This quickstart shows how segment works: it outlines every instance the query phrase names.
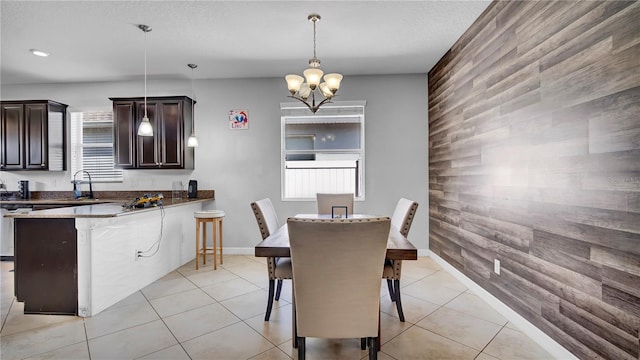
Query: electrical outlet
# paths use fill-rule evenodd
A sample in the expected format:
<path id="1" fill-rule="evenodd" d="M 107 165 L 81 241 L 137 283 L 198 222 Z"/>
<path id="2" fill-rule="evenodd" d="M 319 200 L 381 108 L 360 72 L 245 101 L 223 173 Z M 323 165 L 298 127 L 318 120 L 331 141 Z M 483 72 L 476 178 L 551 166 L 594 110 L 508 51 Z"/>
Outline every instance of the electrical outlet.
<path id="1" fill-rule="evenodd" d="M 500 275 L 500 260 L 496 259 L 494 259 L 494 272 L 499 275 Z"/>

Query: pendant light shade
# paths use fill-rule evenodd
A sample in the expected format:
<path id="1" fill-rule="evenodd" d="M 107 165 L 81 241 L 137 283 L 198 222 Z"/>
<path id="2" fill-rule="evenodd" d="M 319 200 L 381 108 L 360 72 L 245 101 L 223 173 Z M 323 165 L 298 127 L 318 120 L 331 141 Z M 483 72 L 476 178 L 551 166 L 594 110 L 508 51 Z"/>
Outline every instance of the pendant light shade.
<path id="1" fill-rule="evenodd" d="M 142 120 L 138 128 L 138 130 L 137 135 L 142 136 L 153 136 L 153 128 L 150 122 L 148 117 L 145 115 Z"/>
<path id="2" fill-rule="evenodd" d="M 152 30 L 148 25 L 141 25 L 143 24 L 137 26 L 143 31 L 145 35 L 144 42 L 144 116 L 138 128 L 137 135 L 142 136 L 153 136 L 153 127 L 147 115 L 147 53 L 146 34 Z"/>
<path id="3" fill-rule="evenodd" d="M 190 137 L 188 138 L 187 145 L 189 147 L 198 147 L 199 145 L 198 139 L 195 135 L 195 102 L 194 81 L 193 70 L 198 67 L 196 64 L 188 64 L 188 67 L 191 68 L 191 74 L 192 96 L 192 131 Z"/>
<path id="4" fill-rule="evenodd" d="M 190 147 L 198 147 L 199 145 L 199 143 L 197 137 L 192 133 L 190 137 L 188 139 L 187 146 Z"/>

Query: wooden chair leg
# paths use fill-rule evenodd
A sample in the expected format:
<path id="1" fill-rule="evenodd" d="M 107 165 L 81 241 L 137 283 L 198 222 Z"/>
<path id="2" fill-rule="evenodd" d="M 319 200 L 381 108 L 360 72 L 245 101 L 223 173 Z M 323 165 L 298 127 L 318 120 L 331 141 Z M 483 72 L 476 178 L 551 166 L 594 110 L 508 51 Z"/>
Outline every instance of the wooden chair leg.
<path id="1" fill-rule="evenodd" d="M 306 355 L 305 352 L 306 352 L 305 345 L 305 337 L 297 337 L 298 349 L 298 360 L 304 360 Z"/>
<path id="2" fill-rule="evenodd" d="M 399 318 L 401 322 L 405 322 L 405 318 L 403 312 L 401 301 L 400 288 L 400 284 L 399 280 L 394 280 L 394 292 L 396 303 L 397 310 Z"/>
<path id="3" fill-rule="evenodd" d="M 361 350 L 366 350 L 367 346 L 367 338 L 361 338 Z"/>
<path id="4" fill-rule="evenodd" d="M 275 300 L 278 301 L 279 301 L 280 296 L 282 287 L 283 281 L 282 279 L 278 279 L 276 292 L 275 296 Z"/>
<path id="5" fill-rule="evenodd" d="M 392 302 L 395 301 L 394 291 L 393 286 L 392 280 L 388 279 L 387 278 L 387 283 L 388 287 L 389 295 Z"/>
<path id="6" fill-rule="evenodd" d="M 265 316 L 264 321 L 269 321 L 270 316 L 273 304 L 274 295 L 275 281 L 274 279 L 270 279 L 269 282 L 269 291 L 267 308 Z"/>

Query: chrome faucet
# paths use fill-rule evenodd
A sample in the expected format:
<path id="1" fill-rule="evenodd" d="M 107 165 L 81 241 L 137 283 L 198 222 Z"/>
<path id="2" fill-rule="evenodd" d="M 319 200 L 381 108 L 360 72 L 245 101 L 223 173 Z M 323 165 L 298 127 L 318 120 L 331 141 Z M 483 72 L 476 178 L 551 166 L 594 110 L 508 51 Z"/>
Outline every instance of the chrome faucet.
<path id="1" fill-rule="evenodd" d="M 74 188 L 73 188 L 75 199 L 85 198 L 88 199 L 92 199 L 94 198 L 92 188 L 92 181 L 91 176 L 89 172 L 84 170 L 79 170 L 74 174 L 72 183 L 74 184 Z M 77 180 L 76 178 L 79 173 L 85 173 L 88 175 L 89 181 L 88 180 L 89 188 L 89 192 L 87 193 L 82 193 L 80 189 L 80 184 L 87 183 L 86 181 L 81 180 Z"/>

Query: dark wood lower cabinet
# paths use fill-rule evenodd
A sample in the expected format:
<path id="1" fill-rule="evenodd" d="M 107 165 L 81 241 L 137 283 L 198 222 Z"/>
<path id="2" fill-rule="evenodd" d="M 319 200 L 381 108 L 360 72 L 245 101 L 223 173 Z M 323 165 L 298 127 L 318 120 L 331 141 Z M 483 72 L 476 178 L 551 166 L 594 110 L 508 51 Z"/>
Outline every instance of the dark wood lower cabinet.
<path id="1" fill-rule="evenodd" d="M 29 219 L 15 218 L 14 223 L 15 275 L 15 294 L 18 301 L 24 302 L 24 313 L 76 315 L 78 294 L 77 281 L 77 235 L 74 219 Z"/>

